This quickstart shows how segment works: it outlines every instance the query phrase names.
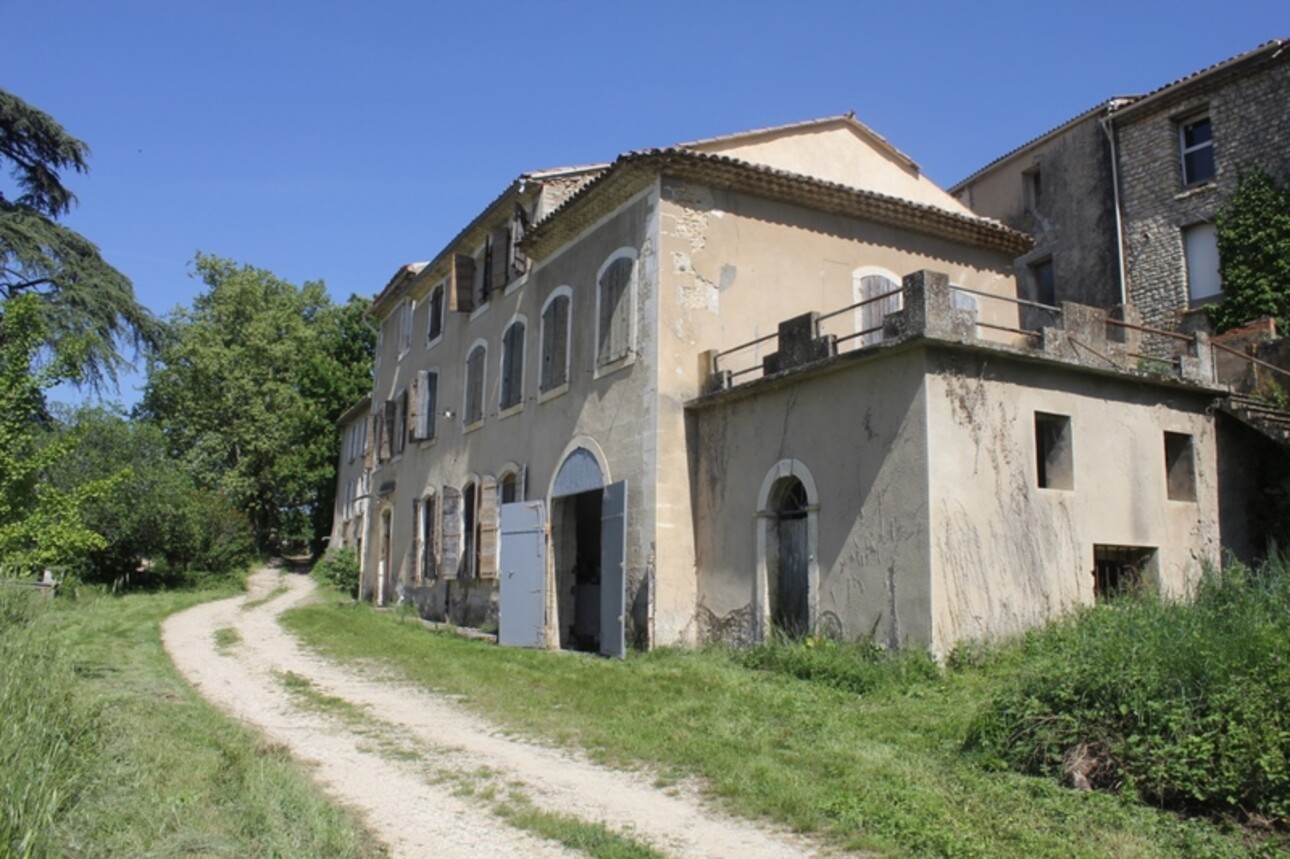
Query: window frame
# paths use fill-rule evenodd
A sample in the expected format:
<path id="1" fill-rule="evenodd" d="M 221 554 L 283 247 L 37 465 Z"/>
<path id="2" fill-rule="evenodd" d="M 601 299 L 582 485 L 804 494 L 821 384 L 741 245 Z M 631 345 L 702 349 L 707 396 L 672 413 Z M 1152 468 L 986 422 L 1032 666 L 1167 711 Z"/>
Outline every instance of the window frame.
<path id="1" fill-rule="evenodd" d="M 538 382 L 539 402 L 561 395 L 569 390 L 572 362 L 572 328 L 573 292 L 571 286 L 563 285 L 553 290 L 544 303 L 539 317 L 540 321 Z M 564 341 L 564 350 L 561 381 L 546 388 L 543 376 L 548 362 L 546 349 L 547 339 L 548 311 L 560 298 L 565 300 Z"/>
<path id="2" fill-rule="evenodd" d="M 1200 221 L 1180 227 L 1180 240 L 1182 244 L 1184 270 L 1189 308 L 1195 308 L 1220 301 L 1224 295 L 1222 287 L 1221 264 L 1218 253 L 1217 234 L 1216 225 L 1210 221 Z M 1203 231 L 1212 236 L 1212 241 L 1206 242 L 1205 249 L 1212 249 L 1212 258 L 1216 267 L 1213 272 L 1200 271 L 1198 255 L 1195 251 L 1200 249 L 1188 238 L 1199 235 Z M 1195 287 L 1205 274 L 1213 274 L 1216 289 L 1203 295 L 1198 295 Z"/>
<path id="3" fill-rule="evenodd" d="M 425 445 L 433 443 L 437 437 L 437 414 L 439 408 L 438 384 L 440 373 L 439 368 L 435 366 L 418 372 L 417 389 L 417 423 L 424 431 L 414 430 L 413 437 L 418 444 Z"/>
<path id="4" fill-rule="evenodd" d="M 1195 436 L 1190 433 L 1163 431 L 1166 497 L 1170 501 L 1188 503 L 1196 503 L 1198 499 L 1198 486 L 1196 462 Z"/>
<path id="5" fill-rule="evenodd" d="M 1216 151 L 1214 147 L 1212 118 L 1208 110 L 1187 115 L 1176 120 L 1180 171 L 1183 186 L 1188 188 L 1214 181 L 1217 175 Z M 1209 153 L 1209 174 L 1198 178 L 1191 177 L 1188 167 L 1188 157 L 1207 149 Z M 1208 124 L 1208 138 L 1203 142 L 1190 145 L 1186 142 L 1188 130 L 1203 122 Z"/>
<path id="6" fill-rule="evenodd" d="M 1033 416 L 1034 447 L 1036 468 L 1034 485 L 1039 489 L 1063 491 L 1075 491 L 1075 472 L 1073 452 L 1073 421 L 1071 415 L 1035 410 Z"/>
<path id="7" fill-rule="evenodd" d="M 595 377 L 616 371 L 633 363 L 635 359 L 636 331 L 637 322 L 636 313 L 637 284 L 639 277 L 639 254 L 634 247 L 625 246 L 616 250 L 608 256 L 598 269 L 595 279 L 596 309 L 596 318 L 594 359 Z M 624 342 L 622 354 L 614 357 L 604 357 L 602 353 L 604 349 L 605 339 L 602 314 L 606 290 L 603 281 L 612 266 L 621 259 L 630 259 L 631 269 L 620 300 L 626 301 Z"/>

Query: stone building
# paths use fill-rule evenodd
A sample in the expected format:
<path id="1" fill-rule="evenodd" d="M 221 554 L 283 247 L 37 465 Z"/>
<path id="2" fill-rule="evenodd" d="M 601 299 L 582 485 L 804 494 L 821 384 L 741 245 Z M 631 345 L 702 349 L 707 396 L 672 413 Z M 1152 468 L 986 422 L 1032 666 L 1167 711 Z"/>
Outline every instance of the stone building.
<path id="1" fill-rule="evenodd" d="M 611 163 L 521 175 L 427 263 L 401 267 L 370 306 L 380 325 L 374 385 L 367 412 L 362 591 L 379 602 L 408 601 L 429 618 L 498 629 L 502 643 L 622 653 L 625 647 L 754 640 L 779 629 L 929 646 L 941 654 L 961 638 L 1013 631 L 1069 607 L 1138 583 L 1180 594 L 1218 553 L 1213 419 L 1204 408 L 1214 393 L 1207 349 L 1196 346 L 1167 379 L 1137 372 L 1135 332 L 1099 311 L 1067 302 L 1037 323 L 1017 297 L 1013 260 L 1031 250 L 1029 236 L 975 214 L 924 177 L 915 162 L 849 115 L 623 154 Z"/>
<path id="2" fill-rule="evenodd" d="M 1213 217 L 1236 187 L 1242 172 L 1257 166 L 1284 180 L 1290 171 L 1290 43 L 1280 38 L 1142 95 L 1113 98 L 999 158 L 949 190 L 974 211 L 1035 235 L 1036 248 L 1016 261 L 1024 293 L 1042 303 L 1072 300 L 1104 306 L 1130 303 L 1147 325 L 1185 331 L 1207 328 L 1201 306 L 1221 298 Z"/>

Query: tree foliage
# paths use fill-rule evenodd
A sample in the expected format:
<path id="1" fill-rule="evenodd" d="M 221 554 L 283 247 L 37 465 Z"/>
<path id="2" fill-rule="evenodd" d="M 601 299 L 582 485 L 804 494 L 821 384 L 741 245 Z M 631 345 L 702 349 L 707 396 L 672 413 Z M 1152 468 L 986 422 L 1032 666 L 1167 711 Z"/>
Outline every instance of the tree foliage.
<path id="1" fill-rule="evenodd" d="M 107 541 L 85 524 L 84 509 L 91 503 L 112 494 L 120 478 L 116 473 L 107 473 L 63 487 L 54 486 L 45 479 L 50 468 L 71 454 L 73 439 L 51 436 L 46 424 L 42 391 L 60 379 L 60 370 L 66 369 L 57 362 L 32 373 L 31 364 L 44 332 L 37 298 L 27 295 L 7 300 L 0 323 L 0 571 L 20 575 L 35 573 L 44 568 L 75 565 L 94 551 L 103 549 Z M 66 356 L 67 363 L 76 364 L 75 356 Z"/>
<path id="2" fill-rule="evenodd" d="M 62 183 L 60 171 L 87 172 L 88 146 L 67 133 L 53 118 L 9 93 L 0 89 L 0 165 L 7 164 L 17 193 L 11 200 L 0 190 L 0 316 L 9 300 L 24 293 L 38 295 L 43 334 L 40 350 L 33 351 L 32 360 L 58 358 L 67 377 L 96 389 L 115 382 L 118 372 L 130 364 L 121 354 L 124 346 L 136 351 L 153 347 L 161 333 L 157 320 L 135 300 L 131 281 L 105 261 L 94 244 L 56 221 L 74 205 L 75 197 Z M 68 355 L 76 355 L 75 365 L 65 360 Z"/>
<path id="3" fill-rule="evenodd" d="M 248 520 L 217 492 L 200 488 L 182 464 L 169 456 L 164 435 L 158 427 L 145 421 L 131 420 L 107 408 L 85 406 L 60 416 L 59 435 L 68 439 L 68 452 L 48 470 L 51 483 L 70 490 L 86 482 L 114 477 L 117 491 L 89 500 L 83 511 L 86 524 L 105 539 L 104 545 L 89 552 L 81 579 L 143 587 L 180 583 L 193 573 L 222 574 L 238 570 L 249 561 L 253 550 Z"/>
<path id="4" fill-rule="evenodd" d="M 331 303 L 320 281 L 296 287 L 269 272 L 204 254 L 195 260 L 196 273 L 208 287 L 189 310 L 177 310 L 171 321 L 172 333 L 151 363 L 142 410 L 162 428 L 171 454 L 184 459 L 203 487 L 219 490 L 252 519 L 258 547 L 264 551 L 287 538 L 314 538 L 329 519 L 339 438 L 335 420 L 370 385 L 370 356 L 375 335 L 356 298 L 340 308 Z"/>
<path id="5" fill-rule="evenodd" d="M 1262 169 L 1254 169 L 1240 179 L 1236 191 L 1216 216 L 1217 239 L 1224 301 L 1207 309 L 1216 331 L 1223 331 L 1262 317 L 1274 317 L 1283 326 L 1290 318 L 1290 189 Z"/>

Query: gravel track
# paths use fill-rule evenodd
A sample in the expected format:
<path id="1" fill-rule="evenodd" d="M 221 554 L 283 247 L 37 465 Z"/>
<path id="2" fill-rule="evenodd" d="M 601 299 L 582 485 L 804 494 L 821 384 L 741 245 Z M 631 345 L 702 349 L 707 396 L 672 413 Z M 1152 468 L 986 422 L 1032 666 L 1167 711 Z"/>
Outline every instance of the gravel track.
<path id="1" fill-rule="evenodd" d="M 805 839 L 726 815 L 703 801 L 692 784 L 659 789 L 645 774 L 610 770 L 569 751 L 542 746 L 502 734 L 496 727 L 443 696 L 337 665 L 300 646 L 276 621 L 281 612 L 315 599 L 315 584 L 309 577 L 266 568 L 252 575 L 246 595 L 196 606 L 168 618 L 162 625 L 163 642 L 176 666 L 203 696 L 310 765 L 323 790 L 340 802 L 358 810 L 369 828 L 396 857 L 578 856 L 558 844 L 510 827 L 492 813 L 484 791 L 466 792 L 472 786 L 519 792 L 539 808 L 607 825 L 674 857 L 794 857 L 823 855 Z M 287 689 L 288 674 L 295 685 L 348 703 L 320 708 Z M 216 645 L 216 630 L 234 628 L 239 642 L 222 648 Z"/>

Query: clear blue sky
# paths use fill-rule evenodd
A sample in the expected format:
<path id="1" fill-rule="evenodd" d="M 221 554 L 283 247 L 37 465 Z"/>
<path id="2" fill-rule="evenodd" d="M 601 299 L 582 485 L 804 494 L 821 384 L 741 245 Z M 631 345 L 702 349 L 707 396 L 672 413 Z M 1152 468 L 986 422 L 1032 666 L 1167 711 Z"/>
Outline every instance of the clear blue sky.
<path id="1" fill-rule="evenodd" d="M 1290 3 L 1284 0 L 1065 2 L 789 2 L 511 3 L 359 2 L 0 0 L 0 85 L 51 114 L 92 148 L 91 174 L 69 180 L 81 203 L 67 222 L 99 245 L 107 259 L 132 279 L 139 299 L 159 314 L 190 301 L 201 286 L 188 275 L 197 250 L 264 267 L 294 282 L 323 279 L 337 301 L 355 293 L 371 296 L 405 262 L 430 258 L 516 175 L 527 170 L 610 159 L 625 151 L 850 111 L 913 158 L 931 178 L 946 187 L 1011 148 L 1113 95 L 1145 91 L 1290 32 Z M 124 380 L 119 398 L 129 405 L 138 399 L 136 378 Z"/>

